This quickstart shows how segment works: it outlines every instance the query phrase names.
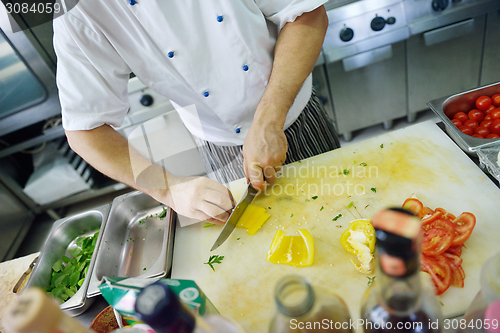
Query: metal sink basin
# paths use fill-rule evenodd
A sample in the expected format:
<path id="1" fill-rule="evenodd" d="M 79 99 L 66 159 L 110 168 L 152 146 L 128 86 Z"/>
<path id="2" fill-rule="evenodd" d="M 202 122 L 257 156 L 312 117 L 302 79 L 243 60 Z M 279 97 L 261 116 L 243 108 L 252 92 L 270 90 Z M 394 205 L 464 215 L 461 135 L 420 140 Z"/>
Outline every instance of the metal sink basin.
<path id="1" fill-rule="evenodd" d="M 97 261 L 88 290 L 87 296 L 91 297 L 99 294 L 98 286 L 102 278 L 106 276 L 143 278 L 163 277 L 167 275 L 171 268 L 173 245 L 173 230 L 175 226 L 175 214 L 170 208 L 166 207 L 150 197 L 138 191 L 117 197 L 113 201 L 103 238 L 99 248 Z M 166 214 L 164 218 L 157 217 L 166 208 Z"/>
<path id="2" fill-rule="evenodd" d="M 52 266 L 65 255 L 71 258 L 68 252 L 76 246 L 76 239 L 92 235 L 99 230 L 99 234 L 89 266 L 89 270 L 81 287 L 75 294 L 59 307 L 70 315 L 75 316 L 80 314 L 86 310 L 92 303 L 86 296 L 91 277 L 95 264 L 97 256 L 97 250 L 100 244 L 108 215 L 110 205 L 107 205 L 73 216 L 56 221 L 53 226 L 42 250 L 40 256 L 27 284 L 26 288 L 33 287 L 39 287 L 44 289 L 50 285 Z"/>

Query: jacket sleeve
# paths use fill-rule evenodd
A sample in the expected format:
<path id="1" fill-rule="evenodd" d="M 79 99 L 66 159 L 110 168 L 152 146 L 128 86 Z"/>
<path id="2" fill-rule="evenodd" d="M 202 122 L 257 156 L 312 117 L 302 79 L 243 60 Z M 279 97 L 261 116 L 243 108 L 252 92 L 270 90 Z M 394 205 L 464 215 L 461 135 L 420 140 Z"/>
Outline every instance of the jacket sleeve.
<path id="1" fill-rule="evenodd" d="M 67 130 L 89 130 L 107 124 L 116 127 L 120 126 L 129 108 L 127 86 L 128 81 L 131 70 L 111 45 L 108 40 L 86 26 L 70 13 L 69 13 L 54 20 L 54 46 L 57 57 L 57 83 L 62 110 L 63 127 Z"/>
<path id="2" fill-rule="evenodd" d="M 324 4 L 328 0 L 254 0 L 266 18 L 278 26 L 280 31 L 286 23 L 295 21 L 295 19 L 304 13 L 312 11 Z"/>

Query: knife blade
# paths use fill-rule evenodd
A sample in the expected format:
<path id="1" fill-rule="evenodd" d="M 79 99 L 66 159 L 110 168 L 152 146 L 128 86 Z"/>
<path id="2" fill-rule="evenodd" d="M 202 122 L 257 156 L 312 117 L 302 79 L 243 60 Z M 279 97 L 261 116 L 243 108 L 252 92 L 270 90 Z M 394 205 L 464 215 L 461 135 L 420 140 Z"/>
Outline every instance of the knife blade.
<path id="1" fill-rule="evenodd" d="M 214 243 L 210 251 L 212 251 L 216 249 L 225 242 L 225 241 L 230 235 L 236 226 L 239 219 L 247 207 L 252 201 L 258 191 L 252 187 L 251 183 L 249 183 L 245 191 L 234 209 L 225 224 L 218 237 Z"/>

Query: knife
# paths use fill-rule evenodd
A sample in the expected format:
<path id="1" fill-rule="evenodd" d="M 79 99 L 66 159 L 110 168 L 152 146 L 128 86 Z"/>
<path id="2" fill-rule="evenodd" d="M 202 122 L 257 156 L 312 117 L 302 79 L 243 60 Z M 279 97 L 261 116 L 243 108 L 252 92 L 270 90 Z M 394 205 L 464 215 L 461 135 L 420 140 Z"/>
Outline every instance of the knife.
<path id="1" fill-rule="evenodd" d="M 247 207 L 252 201 L 258 191 L 252 187 L 251 183 L 249 183 L 245 191 L 234 209 L 225 224 L 218 237 L 212 247 L 210 251 L 212 251 L 216 249 L 225 242 L 225 241 L 230 235 L 236 226 L 241 216 Z"/>

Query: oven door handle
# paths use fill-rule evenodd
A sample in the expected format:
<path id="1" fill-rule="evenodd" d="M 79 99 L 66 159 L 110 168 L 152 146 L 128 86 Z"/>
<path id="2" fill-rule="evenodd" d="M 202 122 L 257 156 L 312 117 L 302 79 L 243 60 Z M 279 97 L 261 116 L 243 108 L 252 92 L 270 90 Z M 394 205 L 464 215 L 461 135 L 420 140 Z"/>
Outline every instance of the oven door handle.
<path id="1" fill-rule="evenodd" d="M 456 38 L 466 35 L 474 31 L 474 18 L 472 18 L 467 20 L 450 25 L 430 31 L 423 33 L 425 44 L 427 46 L 429 46 L 442 43 L 450 40 Z"/>
<path id="2" fill-rule="evenodd" d="M 347 72 L 365 67 L 372 64 L 385 60 L 392 58 L 393 54 L 392 49 L 392 45 L 387 45 L 382 47 L 381 47 L 357 54 L 353 56 L 342 59 L 343 66 L 345 71 Z"/>

